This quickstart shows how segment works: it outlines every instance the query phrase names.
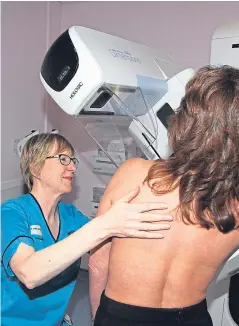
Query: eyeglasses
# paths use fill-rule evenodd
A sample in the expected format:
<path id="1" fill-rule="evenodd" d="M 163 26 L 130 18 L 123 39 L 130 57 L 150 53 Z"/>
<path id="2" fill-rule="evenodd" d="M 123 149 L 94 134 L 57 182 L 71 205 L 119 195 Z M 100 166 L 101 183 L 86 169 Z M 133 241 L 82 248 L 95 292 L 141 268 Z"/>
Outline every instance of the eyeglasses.
<path id="1" fill-rule="evenodd" d="M 71 157 L 65 154 L 57 154 L 59 155 L 50 156 L 46 157 L 46 159 L 53 158 L 58 158 L 61 164 L 65 166 L 68 166 L 71 162 L 72 161 L 77 169 L 79 162 L 76 157 L 71 158 Z"/>

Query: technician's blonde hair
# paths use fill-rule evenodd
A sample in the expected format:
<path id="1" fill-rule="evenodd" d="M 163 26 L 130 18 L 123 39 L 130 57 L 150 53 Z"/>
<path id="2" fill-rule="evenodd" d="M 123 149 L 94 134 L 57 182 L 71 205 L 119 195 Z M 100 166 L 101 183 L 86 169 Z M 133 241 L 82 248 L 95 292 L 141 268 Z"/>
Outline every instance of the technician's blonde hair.
<path id="1" fill-rule="evenodd" d="M 32 189 L 33 183 L 33 176 L 32 172 L 34 169 L 34 173 L 40 173 L 45 161 L 47 156 L 51 153 L 53 147 L 56 146 L 56 151 L 53 155 L 59 154 L 64 151 L 69 150 L 73 156 L 74 154 L 74 149 L 70 143 L 62 135 L 49 133 L 43 133 L 36 135 L 29 139 L 26 143 L 22 151 L 20 165 L 22 174 L 29 191 L 33 190 Z"/>

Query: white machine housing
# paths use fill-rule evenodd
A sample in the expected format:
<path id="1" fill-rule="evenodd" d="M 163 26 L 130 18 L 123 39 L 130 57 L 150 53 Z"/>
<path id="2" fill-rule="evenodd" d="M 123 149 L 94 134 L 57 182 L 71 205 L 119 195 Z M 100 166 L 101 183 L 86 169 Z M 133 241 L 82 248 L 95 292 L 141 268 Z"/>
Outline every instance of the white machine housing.
<path id="1" fill-rule="evenodd" d="M 119 86 L 125 86 L 135 88 L 137 87 L 137 75 L 149 76 L 160 79 L 170 79 L 178 73 L 180 69 L 172 60 L 169 55 L 161 53 L 145 46 L 104 33 L 83 27 L 73 26 L 61 35 L 53 44 L 48 51 L 43 62 L 40 77 L 43 84 L 48 92 L 60 107 L 67 113 L 71 115 L 78 115 L 83 109 L 85 112 L 88 103 L 97 93 L 104 84 Z M 65 49 L 65 53 L 57 52 L 63 48 Z M 66 52 L 73 52 L 71 56 Z"/>
<path id="2" fill-rule="evenodd" d="M 210 64 L 215 65 L 230 65 L 236 68 L 239 68 L 239 21 L 233 21 L 219 27 L 214 31 L 212 39 L 211 47 L 211 51 Z"/>
<path id="3" fill-rule="evenodd" d="M 147 157 L 151 159 L 170 156 L 171 152 L 168 147 L 167 128 L 166 121 L 170 114 L 174 113 L 178 107 L 184 93 L 185 85 L 194 73 L 192 69 L 181 70 L 179 66 L 174 62 L 170 56 L 159 51 L 118 37 L 83 27 L 73 26 L 63 33 L 52 45 L 46 55 L 41 69 L 40 78 L 45 88 L 58 105 L 67 113 L 71 115 L 96 119 L 96 116 L 112 118 L 117 122 L 116 116 L 126 116 L 128 121 L 124 120 L 124 124 L 131 124 L 129 130 Z M 107 105 L 110 101 L 112 96 L 122 101 L 122 108 L 126 97 L 141 91 L 138 82 L 138 76 L 164 81 L 168 90 L 154 108 L 150 107 L 143 111 L 138 108 L 132 112 L 130 107 L 124 108 L 116 112 L 111 105 Z"/>

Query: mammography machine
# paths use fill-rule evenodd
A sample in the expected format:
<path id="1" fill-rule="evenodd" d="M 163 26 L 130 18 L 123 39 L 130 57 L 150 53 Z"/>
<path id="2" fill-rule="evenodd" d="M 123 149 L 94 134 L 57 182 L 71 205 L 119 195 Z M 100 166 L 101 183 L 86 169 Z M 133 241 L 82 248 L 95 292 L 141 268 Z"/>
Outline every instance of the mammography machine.
<path id="1" fill-rule="evenodd" d="M 169 156 L 171 154 L 167 140 L 167 118 L 174 113 L 179 104 L 184 92 L 185 85 L 194 72 L 192 69 L 180 70 L 180 66 L 173 61 L 170 56 L 159 51 L 113 36 L 83 27 L 72 27 L 57 39 L 46 54 L 41 71 L 41 79 L 46 89 L 58 105 L 68 114 L 75 115 L 88 131 L 92 131 L 89 126 L 91 121 L 98 121 L 99 123 L 127 127 L 129 131 L 147 157 L 151 159 Z M 108 134 L 108 138 L 112 140 L 112 136 Z M 99 144 L 98 138 L 94 137 Z M 92 133 L 88 132 L 92 138 Z M 108 148 L 104 148 L 107 153 Z"/>
<path id="2" fill-rule="evenodd" d="M 122 138 L 121 128 L 126 128 L 144 154 L 149 159 L 156 159 L 169 157 L 172 153 L 168 145 L 167 131 L 169 115 L 175 114 L 184 94 L 185 86 L 194 73 L 193 69 L 181 70 L 179 65 L 168 55 L 159 51 L 116 37 L 87 28 L 74 26 L 65 31 L 50 47 L 44 59 L 41 69 L 40 78 L 47 91 L 57 104 L 67 113 L 74 116 L 89 135 L 111 160 L 118 166 L 117 158 L 112 150 L 112 143 L 120 143 L 122 151 L 124 151 L 124 145 Z M 229 285 L 230 276 L 238 272 L 239 262 L 239 250 L 227 260 L 218 273 L 213 283 L 216 289 L 220 286 L 220 282 L 225 279 Z M 215 326 L 222 326 L 223 312 L 224 307 L 220 295 L 215 296 L 215 290 L 211 296 L 212 300 L 209 307 Z M 98 129 L 104 130 L 103 141 L 99 138 Z M 225 322 L 223 326 L 230 326 L 234 324 Z"/>

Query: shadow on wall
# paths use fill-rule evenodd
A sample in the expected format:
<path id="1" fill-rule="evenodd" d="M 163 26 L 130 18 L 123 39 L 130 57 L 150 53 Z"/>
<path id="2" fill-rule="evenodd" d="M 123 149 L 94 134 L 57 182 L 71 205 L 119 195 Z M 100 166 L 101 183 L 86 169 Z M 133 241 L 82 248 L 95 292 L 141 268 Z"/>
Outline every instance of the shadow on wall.
<path id="1" fill-rule="evenodd" d="M 89 275 L 87 271 L 80 270 L 79 274 L 78 275 L 76 286 L 75 285 L 74 291 L 70 299 L 70 301 L 66 310 L 66 314 L 70 316 L 72 320 L 74 326 L 91 326 L 94 324 L 91 320 L 91 316 L 90 312 L 91 310 L 90 306 L 89 291 Z"/>
<path id="2" fill-rule="evenodd" d="M 80 194 L 80 187 L 75 183 L 75 179 L 73 179 L 73 184 L 72 191 L 69 193 L 64 194 L 62 198 L 62 201 L 66 203 L 74 203 L 74 201 L 78 199 Z"/>
<path id="3" fill-rule="evenodd" d="M 16 198 L 24 194 L 28 193 L 28 189 L 26 185 L 23 183 L 17 186 L 10 187 L 6 189 L 1 190 L 1 203 L 3 203 L 9 199 Z"/>

